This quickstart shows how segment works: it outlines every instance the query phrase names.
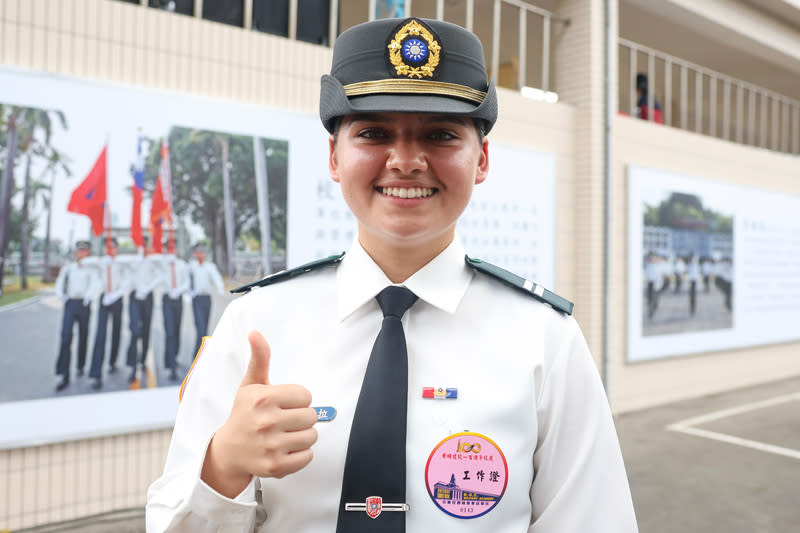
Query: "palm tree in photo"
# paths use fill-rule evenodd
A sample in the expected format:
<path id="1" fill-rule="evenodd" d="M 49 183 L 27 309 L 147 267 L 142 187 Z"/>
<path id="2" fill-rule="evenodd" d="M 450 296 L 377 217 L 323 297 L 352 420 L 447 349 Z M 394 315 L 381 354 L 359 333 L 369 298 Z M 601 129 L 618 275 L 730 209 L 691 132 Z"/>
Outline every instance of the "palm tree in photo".
<path id="1" fill-rule="evenodd" d="M 26 160 L 23 191 L 23 201 L 21 211 L 22 217 L 21 221 L 20 246 L 21 251 L 20 272 L 22 289 L 27 289 L 27 271 L 30 248 L 30 240 L 28 234 L 30 230 L 30 214 L 29 205 L 31 201 L 32 191 L 31 169 L 34 156 L 44 157 L 50 144 L 53 124 L 51 115 L 58 119 L 63 129 L 67 129 L 66 117 L 63 112 L 45 110 L 33 108 L 25 108 L 20 115 L 19 128 L 20 148 L 25 155 Z M 36 134 L 40 134 L 38 139 Z"/>

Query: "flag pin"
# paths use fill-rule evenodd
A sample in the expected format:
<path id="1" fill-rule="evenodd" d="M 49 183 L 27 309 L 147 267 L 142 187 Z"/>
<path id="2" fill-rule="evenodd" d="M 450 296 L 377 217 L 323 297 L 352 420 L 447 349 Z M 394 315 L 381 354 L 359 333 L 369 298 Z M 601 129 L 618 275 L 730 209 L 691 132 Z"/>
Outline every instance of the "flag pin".
<path id="1" fill-rule="evenodd" d="M 441 399 L 457 399 L 458 395 L 457 388 L 433 387 L 423 387 L 422 398 Z"/>

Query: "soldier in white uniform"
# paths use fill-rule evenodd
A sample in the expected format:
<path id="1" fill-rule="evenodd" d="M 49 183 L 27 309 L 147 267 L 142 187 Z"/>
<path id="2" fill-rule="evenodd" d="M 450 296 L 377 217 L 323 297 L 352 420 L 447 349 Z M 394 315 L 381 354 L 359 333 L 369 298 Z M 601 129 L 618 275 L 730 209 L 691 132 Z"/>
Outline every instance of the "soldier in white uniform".
<path id="1" fill-rule="evenodd" d="M 110 254 L 103 257 L 97 266 L 100 270 L 100 278 L 102 285 L 102 292 L 91 365 L 89 377 L 95 379 L 92 385 L 95 390 L 102 388 L 102 368 L 105 356 L 108 319 L 111 318 L 112 328 L 111 342 L 109 358 L 109 373 L 115 373 L 117 369 L 117 362 L 120 344 L 123 303 L 123 296 L 130 286 L 130 280 L 127 268 L 122 261 L 117 260 L 118 242 L 116 238 L 112 238 L 110 245 Z"/>
<path id="2" fill-rule="evenodd" d="M 701 278 L 700 271 L 700 266 L 697 254 L 692 253 L 689 257 L 688 263 L 686 267 L 686 277 L 689 284 L 689 305 L 690 315 L 695 315 L 696 309 L 696 300 L 697 286 Z"/>
<path id="3" fill-rule="evenodd" d="M 158 264 L 159 258 L 158 254 L 149 254 L 148 244 L 150 240 L 145 236 L 141 255 L 131 263 L 131 292 L 129 298 L 129 318 L 130 340 L 127 355 L 127 365 L 132 369 L 128 381 L 132 383 L 136 380 L 138 366 L 144 367 L 145 360 L 149 347 L 153 302 L 153 291 L 162 281 L 159 271 Z"/>
<path id="4" fill-rule="evenodd" d="M 95 268 L 84 263 L 90 254 L 90 243 L 86 241 L 77 241 L 75 247 L 75 261 L 64 266 L 60 271 L 55 284 L 55 292 L 62 300 L 64 304 L 59 353 L 56 365 L 56 374 L 62 377 L 55 390 L 61 391 L 70 384 L 70 375 L 71 349 L 73 330 L 77 322 L 78 330 L 77 375 L 83 376 L 86 359 L 88 339 L 88 329 L 91 307 L 91 302 L 99 288 L 99 280 Z"/>
<path id="5" fill-rule="evenodd" d="M 456 222 L 470 200 L 473 186 L 486 180 L 488 169 L 488 133 L 496 119 L 496 93 L 486 76 L 482 46 L 472 33 L 444 21 L 383 19 L 354 27 L 340 35 L 334 49 L 331 75 L 323 76 L 320 115 L 330 137 L 330 171 L 358 222 L 358 238 L 347 253 L 267 277 L 242 289 L 255 289 L 230 304 L 187 378 L 164 473 L 148 490 L 147 525 L 149 531 L 217 532 L 492 531 L 496 533 L 637 532 L 628 483 L 608 403 L 594 363 L 577 323 L 571 318 L 572 304 L 539 286 L 479 260 L 467 258 L 455 234 Z M 407 360 L 401 379 L 388 378 L 373 365 L 380 350 L 394 350 Z M 391 410 L 373 386 L 379 373 L 388 396 L 401 385 L 408 398 Z M 408 299 L 402 309 L 387 310 L 385 294 Z M 372 486 L 399 487 L 400 499 Z M 350 498 L 352 484 L 366 498 Z M 363 418 L 370 416 L 376 426 L 364 429 Z M 394 426 L 403 426 L 402 439 L 395 438 Z M 388 346 L 380 340 L 385 333 L 394 340 Z"/>
<path id="6" fill-rule="evenodd" d="M 221 276 L 215 264 L 206 260 L 207 251 L 204 243 L 196 243 L 193 249 L 193 260 L 189 262 L 190 290 L 196 335 L 195 353 L 199 350 L 203 338 L 207 333 L 209 319 L 211 307 L 211 296 L 212 290 L 221 296 L 224 292 L 224 284 Z"/>
<path id="7" fill-rule="evenodd" d="M 169 378 L 172 382 L 178 380 L 177 368 L 180 345 L 180 338 L 183 309 L 183 295 L 190 290 L 190 276 L 188 264 L 183 260 L 177 257 L 174 250 L 161 257 L 160 269 L 162 292 L 162 311 L 165 335 L 164 362 L 165 368 L 169 370 Z"/>

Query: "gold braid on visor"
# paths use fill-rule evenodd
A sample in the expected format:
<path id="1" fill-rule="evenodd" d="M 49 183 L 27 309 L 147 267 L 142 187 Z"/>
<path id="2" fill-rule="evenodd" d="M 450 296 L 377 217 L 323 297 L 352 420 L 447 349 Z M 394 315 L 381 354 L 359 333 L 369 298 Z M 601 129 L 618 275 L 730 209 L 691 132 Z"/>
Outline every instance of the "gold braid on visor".
<path id="1" fill-rule="evenodd" d="M 459 98 L 469 100 L 481 104 L 486 96 L 486 92 L 476 90 L 463 85 L 443 82 L 401 79 L 385 79 L 353 83 L 343 86 L 345 93 L 348 97 L 387 93 L 400 94 L 433 94 Z"/>

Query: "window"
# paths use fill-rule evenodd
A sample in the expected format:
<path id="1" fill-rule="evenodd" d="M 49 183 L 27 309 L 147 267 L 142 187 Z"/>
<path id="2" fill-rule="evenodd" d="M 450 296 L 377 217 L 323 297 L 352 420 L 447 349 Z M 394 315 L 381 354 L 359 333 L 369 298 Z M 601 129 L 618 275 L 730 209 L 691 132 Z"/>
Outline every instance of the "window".
<path id="1" fill-rule="evenodd" d="M 243 0 L 203 0 L 202 9 L 202 18 L 226 24 L 243 27 Z"/>
<path id="2" fill-rule="evenodd" d="M 194 0 L 148 0 L 149 7 L 165 10 L 171 12 L 192 16 L 194 15 Z"/>

